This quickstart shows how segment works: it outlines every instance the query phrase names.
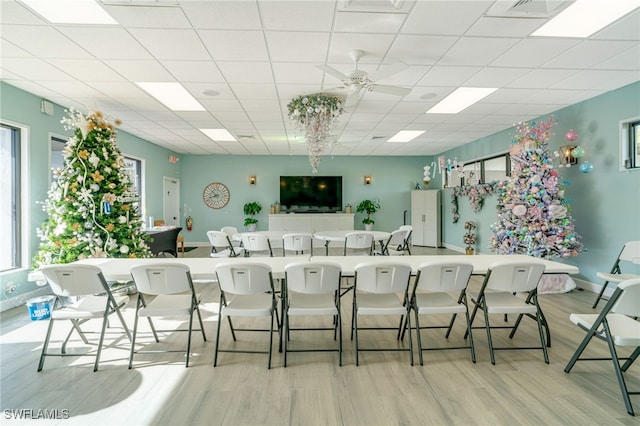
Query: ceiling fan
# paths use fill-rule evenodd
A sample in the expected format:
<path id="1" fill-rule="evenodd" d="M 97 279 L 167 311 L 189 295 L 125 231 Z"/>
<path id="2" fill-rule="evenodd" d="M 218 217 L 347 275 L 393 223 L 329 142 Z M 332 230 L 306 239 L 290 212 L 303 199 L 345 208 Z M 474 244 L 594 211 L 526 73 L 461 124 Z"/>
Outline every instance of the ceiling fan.
<path id="1" fill-rule="evenodd" d="M 365 71 L 358 69 L 358 63 L 360 59 L 366 53 L 362 50 L 356 49 L 349 52 L 349 57 L 355 62 L 355 69 L 347 75 L 328 65 L 317 65 L 318 68 L 331 75 L 339 79 L 344 85 L 329 89 L 326 91 L 339 90 L 349 90 L 345 102 L 345 108 L 351 107 L 356 105 L 364 92 L 370 91 L 399 96 L 405 96 L 411 92 L 411 88 L 397 86 L 376 84 L 376 82 L 384 79 L 405 70 L 409 68 L 406 64 L 399 62 L 389 66 L 370 75 Z"/>

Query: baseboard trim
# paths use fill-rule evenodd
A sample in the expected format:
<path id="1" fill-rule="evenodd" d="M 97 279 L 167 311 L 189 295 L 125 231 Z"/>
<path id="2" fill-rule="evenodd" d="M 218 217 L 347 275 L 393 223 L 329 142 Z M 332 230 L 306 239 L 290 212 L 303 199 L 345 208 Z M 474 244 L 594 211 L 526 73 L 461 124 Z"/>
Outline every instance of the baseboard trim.
<path id="1" fill-rule="evenodd" d="M 603 285 L 593 283 L 582 279 L 574 278 L 577 288 L 594 293 L 599 293 Z M 612 295 L 615 289 L 614 287 L 607 287 L 604 292 L 603 296 L 608 298 Z"/>
<path id="2" fill-rule="evenodd" d="M 47 286 L 25 293 L 0 301 L 0 313 L 26 304 L 27 300 L 39 296 L 50 295 L 51 293 L 49 286 Z M 25 309 L 25 315 L 28 315 L 28 313 Z"/>

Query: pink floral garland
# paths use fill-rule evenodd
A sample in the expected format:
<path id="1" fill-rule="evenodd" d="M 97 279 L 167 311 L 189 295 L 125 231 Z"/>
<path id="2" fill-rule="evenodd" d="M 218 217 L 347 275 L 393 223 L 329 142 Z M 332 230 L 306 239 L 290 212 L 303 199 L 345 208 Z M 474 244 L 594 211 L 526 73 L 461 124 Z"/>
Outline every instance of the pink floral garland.
<path id="1" fill-rule="evenodd" d="M 467 196 L 471 205 L 472 211 L 477 212 L 481 210 L 484 202 L 484 198 L 497 192 L 499 181 L 475 185 L 466 185 L 454 187 L 451 195 L 452 213 L 452 219 L 453 223 L 457 222 L 460 216 L 458 212 L 458 196 Z"/>

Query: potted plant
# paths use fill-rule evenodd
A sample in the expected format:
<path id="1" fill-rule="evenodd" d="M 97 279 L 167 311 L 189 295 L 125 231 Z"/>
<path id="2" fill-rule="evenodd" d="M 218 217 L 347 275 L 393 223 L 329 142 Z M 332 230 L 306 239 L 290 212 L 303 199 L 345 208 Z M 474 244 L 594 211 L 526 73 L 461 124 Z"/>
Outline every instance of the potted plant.
<path id="1" fill-rule="evenodd" d="M 465 251 L 467 255 L 474 255 L 474 247 L 476 243 L 476 236 L 475 232 L 476 226 L 473 221 L 468 221 L 464 223 L 464 228 L 466 231 L 463 237 L 464 243 L 466 244 Z"/>
<path id="2" fill-rule="evenodd" d="M 261 204 L 258 202 L 249 202 L 244 204 L 243 209 L 244 214 L 248 216 L 244 221 L 244 226 L 248 228 L 249 231 L 255 231 L 258 221 L 254 216 L 261 212 L 262 208 Z"/>
<path id="3" fill-rule="evenodd" d="M 380 208 L 380 204 L 378 199 L 371 200 L 364 200 L 360 202 L 356 209 L 357 213 L 365 213 L 366 217 L 361 221 L 365 226 L 365 230 L 369 230 L 369 231 L 373 228 L 374 220 L 370 218 L 372 214 L 376 213 Z"/>

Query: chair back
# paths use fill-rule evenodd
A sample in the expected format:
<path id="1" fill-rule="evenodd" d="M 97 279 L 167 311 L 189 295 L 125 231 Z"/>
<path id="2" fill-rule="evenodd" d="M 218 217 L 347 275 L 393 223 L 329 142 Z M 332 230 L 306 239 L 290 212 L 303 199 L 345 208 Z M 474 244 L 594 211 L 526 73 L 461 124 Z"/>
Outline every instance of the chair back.
<path id="1" fill-rule="evenodd" d="M 418 290 L 432 292 L 458 292 L 466 288 L 474 266 L 470 263 L 438 261 L 440 262 L 424 263 L 419 265 L 416 280 L 415 289 Z"/>
<path id="2" fill-rule="evenodd" d="M 610 310 L 614 312 L 632 317 L 640 317 L 640 278 L 626 280 L 618 284 L 618 287 L 622 292 Z"/>
<path id="3" fill-rule="evenodd" d="M 405 239 L 405 243 L 407 243 L 411 236 L 413 228 L 412 229 L 412 225 L 403 225 L 398 228 L 401 230 L 406 230 L 407 232 Z"/>
<path id="4" fill-rule="evenodd" d="M 193 291 L 193 285 L 191 279 L 189 267 L 183 264 L 171 263 L 155 263 L 151 264 L 141 264 L 132 266 L 130 271 L 137 288 L 140 293 L 152 295 L 160 295 L 181 293 L 188 291 Z"/>
<path id="5" fill-rule="evenodd" d="M 294 251 L 298 252 L 311 251 L 312 249 L 312 235 L 308 233 L 292 233 L 283 235 L 283 254 L 286 255 L 286 251 Z"/>
<path id="6" fill-rule="evenodd" d="M 345 237 L 345 247 L 353 249 L 370 249 L 373 242 L 373 238 L 372 234 L 368 233 L 356 232 L 347 233 Z"/>
<path id="7" fill-rule="evenodd" d="M 265 264 L 257 263 L 220 263 L 215 268 L 215 270 L 220 288 L 224 292 L 242 295 L 246 295 L 273 291 L 273 284 L 271 272 L 271 267 Z"/>
<path id="8" fill-rule="evenodd" d="M 100 293 L 109 292 L 109 288 L 99 267 L 93 265 L 63 264 L 42 266 L 41 271 L 47 280 L 54 294 L 65 297 L 82 296 Z"/>
<path id="9" fill-rule="evenodd" d="M 496 263 L 490 266 L 488 271 L 486 288 L 498 291 L 517 292 L 528 292 L 536 288 L 539 281 L 545 270 L 545 265 L 537 262 L 522 262 L 507 261 Z"/>
<path id="10" fill-rule="evenodd" d="M 222 232 L 226 233 L 229 237 L 230 239 L 236 234 L 238 234 L 238 231 L 236 227 L 230 226 L 226 226 L 221 228 L 221 232 Z"/>
<path id="11" fill-rule="evenodd" d="M 632 262 L 640 260 L 640 241 L 630 241 L 626 242 L 622 251 L 620 254 L 619 259 L 625 261 Z"/>
<path id="12" fill-rule="evenodd" d="M 243 234 L 241 239 L 244 249 L 250 252 L 259 251 L 267 251 L 271 252 L 271 248 L 267 234 Z"/>
<path id="13" fill-rule="evenodd" d="M 365 291 L 371 293 L 382 294 L 404 292 L 407 290 L 411 271 L 411 266 L 403 263 L 378 263 L 369 262 L 356 265 L 355 270 L 355 277 L 354 288 L 359 291 Z"/>
<path id="14" fill-rule="evenodd" d="M 207 232 L 207 236 L 213 248 L 214 247 L 229 247 L 231 244 L 228 234 L 222 231 L 211 230 Z"/>
<path id="15" fill-rule="evenodd" d="M 341 269 L 340 265 L 334 263 L 320 262 L 302 262 L 290 264 L 285 267 L 285 273 L 288 291 L 310 294 L 321 294 L 334 292 L 339 289 L 341 276 Z"/>
<path id="16" fill-rule="evenodd" d="M 408 232 L 407 230 L 398 229 L 392 232 L 391 233 L 389 238 L 385 244 L 385 252 L 391 247 L 398 247 L 401 249 L 403 248 L 405 243 Z"/>

